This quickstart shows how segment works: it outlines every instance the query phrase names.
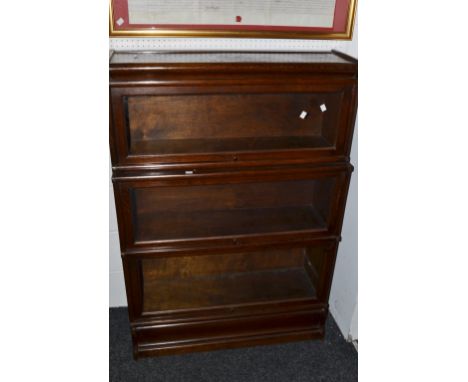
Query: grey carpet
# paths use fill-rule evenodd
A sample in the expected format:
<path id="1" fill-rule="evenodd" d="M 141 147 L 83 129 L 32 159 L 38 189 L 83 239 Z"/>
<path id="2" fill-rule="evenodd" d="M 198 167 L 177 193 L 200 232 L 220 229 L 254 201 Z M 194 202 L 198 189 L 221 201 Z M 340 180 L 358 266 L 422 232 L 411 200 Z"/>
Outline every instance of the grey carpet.
<path id="1" fill-rule="evenodd" d="M 345 341 L 331 315 L 327 322 L 325 341 L 307 341 L 276 345 L 186 354 L 182 355 L 133 360 L 130 334 L 126 308 L 111 308 L 110 313 L 110 381 L 115 382 L 123 381 L 188 382 L 267 382 L 302 382 L 346 382 L 357 381 L 358 357 L 353 345 Z"/>

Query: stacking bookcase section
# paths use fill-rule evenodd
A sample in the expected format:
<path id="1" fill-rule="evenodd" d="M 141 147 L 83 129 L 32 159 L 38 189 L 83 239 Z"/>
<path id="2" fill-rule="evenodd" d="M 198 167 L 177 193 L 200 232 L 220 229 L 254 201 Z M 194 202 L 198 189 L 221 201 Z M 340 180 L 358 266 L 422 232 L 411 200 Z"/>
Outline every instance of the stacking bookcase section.
<path id="1" fill-rule="evenodd" d="M 322 167 L 271 168 L 264 170 L 196 175 L 150 176 L 138 178 L 120 178 L 114 182 L 117 198 L 121 203 L 121 223 L 125 228 L 121 238 L 123 246 L 126 250 L 145 247 L 173 247 L 226 245 L 226 243 L 247 244 L 269 241 L 275 242 L 323 235 L 338 236 L 351 169 L 349 165 Z"/>
<path id="2" fill-rule="evenodd" d="M 187 89 L 181 86 L 177 88 L 145 88 L 141 89 L 115 88 L 112 93 L 117 126 L 126 132 L 124 145 L 119 153 L 124 162 L 162 162 L 185 161 L 180 157 L 189 154 L 196 155 L 203 161 L 209 161 L 216 157 L 226 161 L 232 161 L 232 155 L 236 156 L 237 160 L 259 158 L 266 153 L 275 151 L 306 151 L 313 155 L 317 150 L 328 154 L 336 151 L 338 132 L 348 126 L 349 110 L 343 107 L 343 99 L 351 98 L 352 87 L 347 84 L 330 84 L 319 87 L 315 85 L 304 86 L 299 89 L 286 85 L 282 85 L 283 90 L 278 89 L 274 92 L 266 87 L 259 86 L 245 89 L 234 85 L 226 89 L 217 89 L 203 88 L 204 93 L 196 93 L 197 89 Z"/>
<path id="3" fill-rule="evenodd" d="M 126 255 L 124 260 L 127 265 L 127 292 L 135 298 L 130 300 L 129 307 L 131 314 L 136 355 L 163 354 L 208 349 L 214 345 L 225 347 L 239 346 L 249 340 L 257 344 L 293 339 L 316 338 L 323 336 L 323 325 L 326 318 L 326 311 L 331 272 L 335 261 L 337 242 L 333 240 L 319 240 L 314 242 L 283 246 L 267 247 L 251 247 L 243 250 L 219 249 L 209 254 L 198 252 L 188 252 L 182 255 L 145 253 Z"/>
<path id="4" fill-rule="evenodd" d="M 115 142 L 114 162 L 121 165 L 185 163 L 191 161 L 202 162 L 237 162 L 240 166 L 246 161 L 296 160 L 323 161 L 327 158 L 345 158 L 349 152 L 349 139 L 353 128 L 356 99 L 356 62 L 330 54 L 322 54 L 323 62 L 317 62 L 306 65 L 288 65 L 283 62 L 257 63 L 237 62 L 220 64 L 215 62 L 202 65 L 189 64 L 172 66 L 168 63 L 135 63 L 131 56 L 116 52 L 111 60 L 111 107 L 114 129 L 111 134 Z M 169 59 L 177 60 L 178 55 L 174 53 Z M 333 61 L 333 65 L 325 65 L 327 59 Z M 188 55 L 196 60 L 198 54 Z M 315 54 L 309 54 L 312 60 Z"/>
<path id="5" fill-rule="evenodd" d="M 135 357 L 150 356 L 318 338 L 323 339 L 330 290 L 352 168 L 349 158 L 357 105 L 357 61 L 338 52 L 291 53 L 197 53 L 114 52 L 110 60 L 110 143 L 114 190 L 131 330 Z"/>

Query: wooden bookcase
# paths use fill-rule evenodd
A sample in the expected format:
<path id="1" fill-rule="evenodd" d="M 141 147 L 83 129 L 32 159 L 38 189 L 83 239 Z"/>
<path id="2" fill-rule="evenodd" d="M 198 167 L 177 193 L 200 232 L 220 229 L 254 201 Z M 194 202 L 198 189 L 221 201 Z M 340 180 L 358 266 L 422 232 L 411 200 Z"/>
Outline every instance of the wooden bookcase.
<path id="1" fill-rule="evenodd" d="M 196 53 L 114 52 L 110 59 L 110 144 L 120 240 L 135 357 L 158 355 L 317 338 L 323 338 L 330 289 L 352 167 L 349 157 L 357 105 L 357 61 L 338 52 L 296 53 Z"/>

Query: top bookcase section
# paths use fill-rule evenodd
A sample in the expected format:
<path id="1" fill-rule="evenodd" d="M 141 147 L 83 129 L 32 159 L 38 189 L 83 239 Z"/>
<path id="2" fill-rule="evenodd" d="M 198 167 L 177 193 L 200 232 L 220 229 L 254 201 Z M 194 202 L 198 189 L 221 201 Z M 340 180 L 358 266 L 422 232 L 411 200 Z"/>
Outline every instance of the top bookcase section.
<path id="1" fill-rule="evenodd" d="M 308 162 L 347 158 L 349 154 L 349 137 L 353 129 L 356 106 L 357 80 L 357 61 L 338 52 L 294 53 L 189 53 L 119 52 L 112 55 L 110 61 L 111 111 L 113 127 L 111 134 L 117 133 L 113 160 L 114 166 L 228 162 L 246 163 L 250 161 L 283 161 L 300 160 Z"/>

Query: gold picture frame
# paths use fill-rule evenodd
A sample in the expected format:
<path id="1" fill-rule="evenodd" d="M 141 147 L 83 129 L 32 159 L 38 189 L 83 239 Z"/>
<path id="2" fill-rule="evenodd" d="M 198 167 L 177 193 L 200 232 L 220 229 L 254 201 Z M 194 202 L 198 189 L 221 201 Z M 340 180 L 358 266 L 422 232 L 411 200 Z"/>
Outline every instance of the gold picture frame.
<path id="1" fill-rule="evenodd" d="M 109 36 L 117 38 L 134 37 L 165 37 L 226 38 L 265 38 L 288 39 L 320 39 L 351 40 L 353 33 L 357 4 L 357 0 L 340 0 L 341 2 L 346 1 L 347 3 L 345 27 L 338 31 L 300 30 L 300 28 L 291 28 L 292 30 L 281 30 L 269 29 L 256 30 L 255 28 L 238 30 L 218 28 L 208 29 L 199 29 L 180 27 L 175 28 L 157 27 L 145 27 L 139 26 L 122 29 L 115 25 L 114 7 L 113 5 L 116 0 L 109 0 Z"/>

